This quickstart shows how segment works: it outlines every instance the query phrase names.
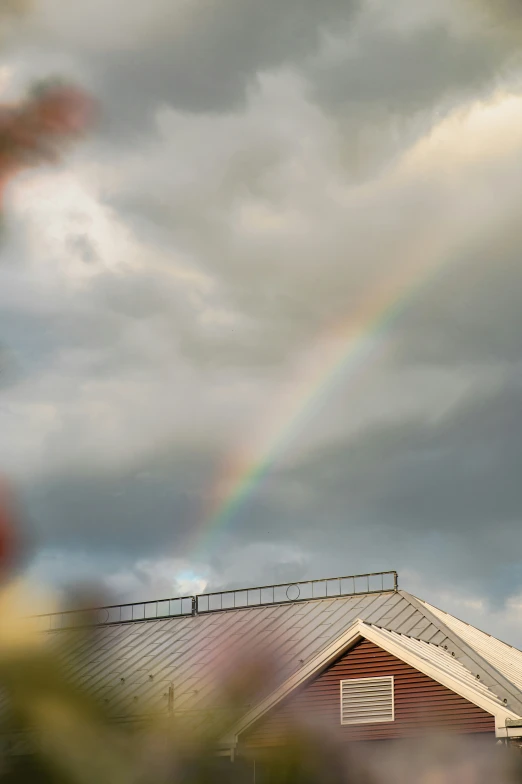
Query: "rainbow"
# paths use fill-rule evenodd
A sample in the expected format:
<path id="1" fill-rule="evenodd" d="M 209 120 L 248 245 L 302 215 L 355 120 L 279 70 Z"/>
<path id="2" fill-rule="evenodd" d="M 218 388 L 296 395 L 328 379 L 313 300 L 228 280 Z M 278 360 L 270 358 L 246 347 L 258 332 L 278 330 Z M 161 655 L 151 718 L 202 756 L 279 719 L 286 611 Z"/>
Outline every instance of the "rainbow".
<path id="1" fill-rule="evenodd" d="M 340 380 L 353 379 L 376 360 L 391 342 L 391 329 L 413 300 L 445 269 L 454 255 L 441 247 L 441 237 L 435 234 L 427 241 L 425 236 L 412 241 L 406 259 L 395 271 L 393 277 L 372 288 L 356 309 L 332 325 L 321 337 L 302 371 L 290 384 L 274 409 L 277 413 L 268 425 L 264 423 L 261 436 L 253 440 L 248 449 L 238 450 L 224 464 L 212 490 L 211 501 L 203 517 L 203 525 L 197 528 L 192 556 L 196 557 L 211 546 L 218 533 L 233 523 L 249 499 L 316 413 L 323 407 L 328 396 Z"/>

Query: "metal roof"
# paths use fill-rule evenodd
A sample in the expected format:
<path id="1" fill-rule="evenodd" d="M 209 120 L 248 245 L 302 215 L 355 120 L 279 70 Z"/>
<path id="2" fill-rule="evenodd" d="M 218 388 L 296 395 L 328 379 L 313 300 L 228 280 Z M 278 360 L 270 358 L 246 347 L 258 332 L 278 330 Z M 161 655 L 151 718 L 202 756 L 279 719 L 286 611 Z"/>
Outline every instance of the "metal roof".
<path id="1" fill-rule="evenodd" d="M 472 684 L 477 693 L 487 693 L 517 716 L 522 716 L 522 653 L 395 587 L 389 590 L 321 598 L 274 601 L 274 591 L 268 603 L 218 610 L 209 609 L 194 613 L 153 619 L 100 623 L 93 640 L 81 629 L 67 629 L 66 666 L 87 688 L 107 700 L 114 715 L 136 716 L 153 711 L 166 712 L 170 693 L 172 711 L 196 718 L 209 709 L 220 711 L 220 690 L 224 679 L 251 650 L 270 655 L 271 680 L 266 693 L 257 695 L 261 700 L 317 658 L 358 621 L 381 630 L 405 650 L 424 658 L 468 687 Z M 62 638 L 63 630 L 48 631 L 51 640 L 58 643 Z M 244 705 L 246 711 L 254 705 Z"/>
<path id="2" fill-rule="evenodd" d="M 220 611 L 197 615 L 101 626 L 97 628 L 94 642 L 89 640 L 84 629 L 68 629 L 67 634 L 67 665 L 81 680 L 84 685 L 95 693 L 103 693 L 114 711 L 140 713 L 143 706 L 166 709 L 168 686 L 173 685 L 175 698 L 174 711 L 202 710 L 216 697 L 226 671 L 228 658 L 241 656 L 241 650 L 266 649 L 277 666 L 275 680 L 281 682 L 298 670 L 358 619 L 392 628 L 399 631 L 423 626 L 421 614 L 397 591 L 342 597 Z M 59 641 L 63 631 L 51 631 L 49 635 Z M 422 629 L 433 639 L 437 630 Z"/>

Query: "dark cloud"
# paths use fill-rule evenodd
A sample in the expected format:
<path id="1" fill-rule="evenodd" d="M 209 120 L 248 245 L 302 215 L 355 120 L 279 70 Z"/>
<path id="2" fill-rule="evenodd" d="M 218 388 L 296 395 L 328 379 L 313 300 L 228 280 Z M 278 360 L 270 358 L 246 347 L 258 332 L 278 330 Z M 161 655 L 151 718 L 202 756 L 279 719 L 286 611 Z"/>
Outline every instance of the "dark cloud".
<path id="1" fill-rule="evenodd" d="M 449 27 L 439 23 L 424 27 L 412 34 L 411 31 L 369 30 L 354 48 L 332 64 L 317 68 L 313 81 L 316 99 L 335 110 L 343 109 L 348 114 L 367 113 L 369 119 L 373 119 L 372 110 L 380 117 L 399 115 L 412 115 L 427 107 L 430 111 L 445 98 L 465 98 L 486 84 L 494 84 L 499 77 L 499 66 L 506 55 L 504 49 L 485 38 L 458 38 Z"/>
<path id="2" fill-rule="evenodd" d="M 260 4 L 252 0 L 221 0 L 217 2 L 195 2 L 184 16 L 166 11 L 158 43 L 147 41 L 147 48 L 136 47 L 131 60 L 126 52 L 123 56 L 108 57 L 104 65 L 103 82 L 112 101 L 118 95 L 117 101 L 126 109 L 129 122 L 137 121 L 135 97 L 137 93 L 149 101 L 149 110 L 166 101 L 179 108 L 191 111 L 219 111 L 244 102 L 247 88 L 258 72 L 301 60 L 319 45 L 322 34 L 328 31 L 346 29 L 352 20 L 355 3 L 341 0 L 327 0 L 320 5 L 302 0 L 290 0 L 282 4 L 274 0 Z"/>
<path id="3" fill-rule="evenodd" d="M 433 123 L 435 109 L 444 110 L 456 102 L 494 86 L 513 54 L 516 45 L 490 24 L 477 25 L 480 16 L 475 5 L 469 4 L 471 34 L 458 30 L 443 14 L 427 13 L 425 18 L 403 30 L 400 23 L 390 24 L 390 14 L 354 0 L 325 0 L 319 5 L 308 0 L 271 1 L 260 4 L 252 0 L 198 0 L 183 8 L 157 0 L 149 4 L 148 13 L 140 12 L 136 0 L 129 1 L 111 12 L 118 21 L 117 31 L 111 36 L 111 13 L 103 3 L 75 5 L 74 17 L 52 2 L 44 3 L 33 15 L 33 25 L 29 28 L 27 58 L 40 60 L 40 68 L 56 70 L 57 52 L 65 52 L 72 63 L 79 63 L 106 106 L 105 128 L 113 142 L 138 143 L 142 135 L 154 131 L 154 115 L 159 107 L 170 105 L 183 112 L 216 114 L 242 109 L 260 74 L 288 66 L 299 70 L 309 83 L 311 97 L 343 121 L 361 155 L 370 153 L 359 134 L 375 135 L 376 125 L 386 126 L 388 136 L 398 133 L 394 123 L 397 117 L 417 117 L 415 129 L 404 127 L 399 131 L 403 139 Z M 330 42 L 335 41 L 335 57 L 317 57 Z M 419 112 L 425 113 L 421 124 L 418 120 Z"/>
<path id="4" fill-rule="evenodd" d="M 522 372 L 488 393 L 478 391 L 438 421 L 426 421 L 419 418 L 374 426 L 354 437 L 331 442 L 290 467 L 275 466 L 266 481 L 247 499 L 217 538 L 209 535 L 205 490 L 212 485 L 217 455 L 208 445 L 197 451 L 184 444 L 133 462 L 124 469 L 85 473 L 65 472 L 26 490 L 30 507 L 48 546 L 90 551 L 116 552 L 126 559 L 160 557 L 165 551 L 182 558 L 187 556 L 186 544 L 201 540 L 200 557 L 208 535 L 211 561 L 217 574 L 227 560 L 227 552 L 253 546 L 283 548 L 294 542 L 296 554 L 314 552 L 314 558 L 303 567 L 305 576 L 317 576 L 320 565 L 344 573 L 402 566 L 425 573 L 432 582 L 450 580 L 500 601 L 522 589 L 522 547 L 517 545 L 522 515 L 522 433 L 520 423 L 522 404 Z M 282 567 L 287 579 L 297 577 Z"/>
<path id="5" fill-rule="evenodd" d="M 522 348 L 522 267 L 519 262 L 522 239 L 518 226 L 511 223 L 489 237 L 488 241 L 468 254 L 464 253 L 450 265 L 431 283 L 417 300 L 412 301 L 397 326 L 396 359 L 402 363 L 418 363 L 425 366 L 456 367 L 461 363 L 501 365 L 520 362 Z"/>
<path id="6" fill-rule="evenodd" d="M 147 557 L 161 555 L 167 546 L 174 556 L 178 543 L 181 555 L 183 544 L 202 517 L 201 487 L 210 484 L 213 465 L 212 456 L 189 445 L 180 445 L 165 452 L 153 455 L 101 473 L 92 468 L 78 472 L 73 469 L 23 487 L 24 497 L 41 541 L 51 548 L 114 553 L 122 556 Z M 49 456 L 53 454 L 53 440 L 48 443 Z"/>
<path id="7" fill-rule="evenodd" d="M 118 16 L 118 32 L 112 38 L 110 32 L 99 35 L 99 27 L 116 23 L 117 9 L 98 3 L 74 9 L 75 20 L 52 2 L 44 3 L 35 16 L 29 38 L 35 49 L 45 50 L 45 46 L 67 51 L 72 43 L 75 57 L 84 60 L 90 70 L 93 83 L 110 109 L 107 125 L 113 132 L 130 140 L 150 125 L 151 115 L 159 106 L 168 103 L 187 111 L 217 112 L 243 104 L 249 86 L 255 82 L 258 72 L 298 62 L 317 49 L 324 33 L 349 29 L 358 6 L 354 0 L 324 0 L 320 6 L 310 0 L 289 0 L 283 3 L 272 0 L 259 4 L 252 0 L 200 0 L 182 7 L 156 0 L 150 4 L 147 13 L 140 12 L 137 0 L 128 0 L 121 8 L 123 19 Z"/>
<path id="8" fill-rule="evenodd" d="M 332 443 L 295 467 L 290 478 L 303 488 L 302 511 L 308 521 L 308 534 L 318 547 L 322 539 L 336 541 L 336 548 L 344 537 L 347 547 L 353 536 L 358 541 L 360 531 L 372 531 L 370 547 L 377 546 L 380 560 L 382 551 L 392 552 L 402 563 L 407 550 L 407 560 L 416 570 L 429 572 L 471 583 L 476 590 L 486 587 L 490 594 L 504 598 L 521 590 L 519 566 L 522 562 L 522 550 L 517 544 L 522 515 L 522 487 L 520 481 L 522 462 L 520 414 L 522 403 L 522 372 L 517 372 L 507 381 L 500 380 L 494 391 L 477 391 L 441 419 L 432 422 L 418 419 L 376 426 L 345 442 Z M 320 523 L 321 538 L 317 537 L 312 521 L 315 517 Z M 367 562 L 371 553 L 360 552 L 362 559 Z"/>
<path id="9" fill-rule="evenodd" d="M 311 98 L 342 126 L 345 142 L 342 160 L 351 176 L 364 179 L 388 164 L 391 156 L 399 154 L 409 145 L 429 132 L 441 118 L 471 98 L 485 98 L 501 85 L 512 70 L 512 62 L 517 50 L 516 43 L 507 41 L 498 31 L 486 26 L 475 28 L 474 34 L 455 30 L 450 20 L 428 18 L 413 29 L 398 25 L 391 27 L 372 15 L 371 22 L 357 28 L 349 42 L 343 47 L 339 39 L 337 56 L 312 64 L 307 71 Z"/>

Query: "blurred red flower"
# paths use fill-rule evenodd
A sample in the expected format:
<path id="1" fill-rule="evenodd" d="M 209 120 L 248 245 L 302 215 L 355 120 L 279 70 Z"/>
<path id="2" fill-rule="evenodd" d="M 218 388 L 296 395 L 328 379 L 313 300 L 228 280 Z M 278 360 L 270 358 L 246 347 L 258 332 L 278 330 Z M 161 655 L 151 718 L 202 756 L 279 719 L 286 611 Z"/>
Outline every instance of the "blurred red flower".
<path id="1" fill-rule="evenodd" d="M 25 559 L 26 544 L 25 537 L 22 531 L 21 520 L 12 488 L 4 478 L 0 477 L 0 584 L 11 577 Z"/>
<path id="2" fill-rule="evenodd" d="M 0 199 L 7 182 L 22 169 L 42 163 L 58 161 L 60 148 L 67 142 L 77 138 L 92 127 L 97 117 L 97 103 L 85 90 L 66 84 L 44 84 L 35 89 L 25 101 L 15 105 L 0 105 Z"/>

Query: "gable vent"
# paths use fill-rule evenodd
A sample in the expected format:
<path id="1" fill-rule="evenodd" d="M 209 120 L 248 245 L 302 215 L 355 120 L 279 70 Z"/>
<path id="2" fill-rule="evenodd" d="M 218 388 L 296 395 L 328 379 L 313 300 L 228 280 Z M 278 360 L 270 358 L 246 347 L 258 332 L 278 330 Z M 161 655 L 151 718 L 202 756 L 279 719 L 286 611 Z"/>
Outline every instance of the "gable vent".
<path id="1" fill-rule="evenodd" d="M 392 675 L 388 677 L 381 677 L 343 680 L 340 682 L 341 698 L 341 725 L 388 722 L 394 720 L 394 680 Z"/>

